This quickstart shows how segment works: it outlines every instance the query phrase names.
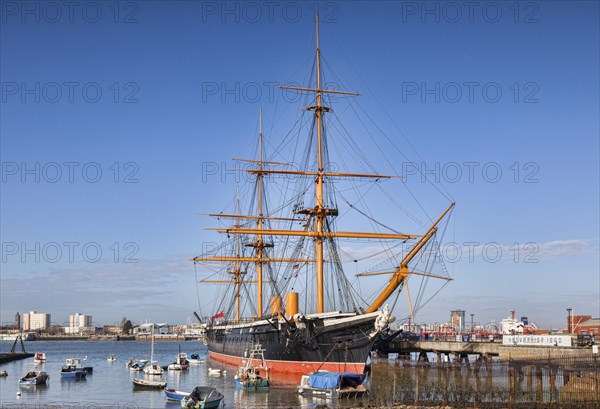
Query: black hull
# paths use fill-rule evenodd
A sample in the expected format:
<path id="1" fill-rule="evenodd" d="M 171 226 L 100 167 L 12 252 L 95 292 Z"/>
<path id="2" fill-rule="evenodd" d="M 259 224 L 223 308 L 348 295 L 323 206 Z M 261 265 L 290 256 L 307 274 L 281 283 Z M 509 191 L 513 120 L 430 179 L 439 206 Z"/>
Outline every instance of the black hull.
<path id="1" fill-rule="evenodd" d="M 375 342 L 379 339 L 379 335 L 373 335 L 376 314 L 371 316 L 355 316 L 349 321 L 347 317 L 339 319 L 340 323 L 335 323 L 335 319 L 321 319 L 309 320 L 302 323 L 271 321 L 267 322 L 232 325 L 212 325 L 207 330 L 207 344 L 212 356 L 233 364 L 236 358 L 240 360 L 248 356 L 250 352 L 258 343 L 265 349 L 264 356 L 273 370 L 292 371 L 304 371 L 311 366 L 323 364 L 323 369 L 331 369 L 333 364 L 340 368 L 347 366 L 362 369 Z"/>

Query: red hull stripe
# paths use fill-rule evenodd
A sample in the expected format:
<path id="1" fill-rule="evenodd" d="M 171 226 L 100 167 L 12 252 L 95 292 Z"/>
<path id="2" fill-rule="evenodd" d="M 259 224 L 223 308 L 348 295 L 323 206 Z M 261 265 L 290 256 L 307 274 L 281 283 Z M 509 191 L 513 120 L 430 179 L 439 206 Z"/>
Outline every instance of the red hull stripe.
<path id="1" fill-rule="evenodd" d="M 269 369 L 274 372 L 300 373 L 305 374 L 319 370 L 324 370 L 332 372 L 342 372 L 363 373 L 365 363 L 321 362 L 299 361 L 265 360 Z M 243 358 L 235 356 L 217 353 L 210 351 L 210 358 L 218 361 L 237 366 L 242 364 Z"/>

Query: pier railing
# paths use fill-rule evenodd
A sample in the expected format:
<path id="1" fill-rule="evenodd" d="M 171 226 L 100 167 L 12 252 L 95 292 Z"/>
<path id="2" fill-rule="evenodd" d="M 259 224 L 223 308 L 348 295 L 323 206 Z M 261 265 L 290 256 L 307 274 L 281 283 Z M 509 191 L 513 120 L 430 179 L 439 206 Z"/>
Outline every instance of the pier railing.
<path id="1" fill-rule="evenodd" d="M 529 361 L 447 362 L 419 362 L 412 360 L 403 360 L 391 361 L 380 359 L 373 364 L 371 401 L 378 406 L 390 406 L 398 404 L 448 405 L 454 407 L 487 408 L 600 408 L 600 357 L 591 354 L 587 356 L 567 356 L 543 360 L 537 359 Z"/>

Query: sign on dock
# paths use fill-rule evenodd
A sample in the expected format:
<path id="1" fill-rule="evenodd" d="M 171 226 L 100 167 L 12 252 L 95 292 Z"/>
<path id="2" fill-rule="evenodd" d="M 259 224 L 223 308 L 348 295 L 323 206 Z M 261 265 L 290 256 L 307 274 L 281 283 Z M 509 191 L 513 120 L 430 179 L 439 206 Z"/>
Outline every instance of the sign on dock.
<path id="1" fill-rule="evenodd" d="M 566 347 L 572 347 L 572 337 L 569 335 L 504 335 L 502 339 L 502 345 L 527 346 L 543 346 Z"/>

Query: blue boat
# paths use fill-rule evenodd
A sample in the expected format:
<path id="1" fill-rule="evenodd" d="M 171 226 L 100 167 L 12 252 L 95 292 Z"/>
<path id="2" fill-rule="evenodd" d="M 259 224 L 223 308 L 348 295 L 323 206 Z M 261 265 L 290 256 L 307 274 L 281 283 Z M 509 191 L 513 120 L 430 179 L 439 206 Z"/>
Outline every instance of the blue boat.
<path id="1" fill-rule="evenodd" d="M 185 397 L 191 394 L 189 393 L 191 392 L 186 392 L 177 390 L 170 388 L 169 389 L 165 389 L 165 391 L 166 399 L 172 401 L 180 401 Z"/>
<path id="2" fill-rule="evenodd" d="M 62 378 L 73 379 L 85 379 L 87 374 L 87 372 L 82 368 L 77 368 L 76 366 L 72 365 L 64 365 L 61 369 L 61 376 Z"/>
<path id="3" fill-rule="evenodd" d="M 366 386 L 369 380 L 368 374 L 362 374 L 338 372 L 318 371 L 302 376 L 301 383 L 297 389 L 298 394 L 309 395 L 314 397 L 327 398 L 362 397 L 368 393 Z"/>

